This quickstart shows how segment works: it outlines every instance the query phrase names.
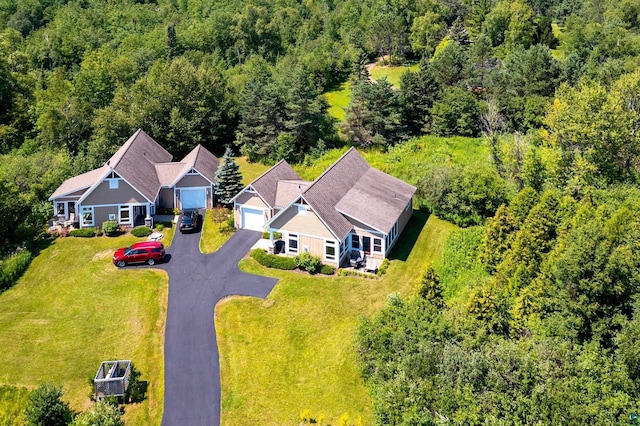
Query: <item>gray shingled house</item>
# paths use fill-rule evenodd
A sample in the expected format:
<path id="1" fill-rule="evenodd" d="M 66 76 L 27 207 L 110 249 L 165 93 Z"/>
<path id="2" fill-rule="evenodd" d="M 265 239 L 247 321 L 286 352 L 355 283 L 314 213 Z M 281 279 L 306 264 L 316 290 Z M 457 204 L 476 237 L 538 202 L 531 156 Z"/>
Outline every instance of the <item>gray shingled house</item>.
<path id="1" fill-rule="evenodd" d="M 158 207 L 185 209 L 212 207 L 215 174 L 220 160 L 203 147 L 199 145 L 179 162 L 172 162 L 172 156 L 140 128 L 124 144 L 102 167 L 68 179 L 61 184 L 49 198 L 53 203 L 54 215 L 59 222 L 72 222 L 82 228 L 86 227 L 101 226 L 104 221 L 115 220 L 121 225 L 134 226 L 153 216 Z"/>
<path id="2" fill-rule="evenodd" d="M 412 215 L 412 200 L 416 188 L 396 178 L 371 167 L 355 148 L 351 148 L 313 182 L 303 181 L 285 161 L 281 161 L 247 186 L 234 199 L 234 210 L 236 227 L 269 231 L 272 241 L 275 232 L 282 234 L 282 251 L 290 256 L 306 251 L 321 258 L 324 263 L 336 265 L 344 264 L 352 250 L 362 251 L 370 258 L 381 260 L 386 257 Z"/>

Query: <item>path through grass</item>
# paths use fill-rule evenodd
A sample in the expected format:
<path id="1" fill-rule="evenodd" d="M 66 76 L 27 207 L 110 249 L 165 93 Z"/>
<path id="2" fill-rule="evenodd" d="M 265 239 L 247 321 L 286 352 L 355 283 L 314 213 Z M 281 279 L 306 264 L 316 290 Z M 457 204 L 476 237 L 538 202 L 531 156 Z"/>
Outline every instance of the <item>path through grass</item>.
<path id="1" fill-rule="evenodd" d="M 371 402 L 359 373 L 354 346 L 354 334 L 361 316 L 374 314 L 385 304 L 387 295 L 397 292 L 411 294 L 422 270 L 439 256 L 444 239 L 455 226 L 417 211 L 392 255 L 389 270 L 383 278 L 376 280 L 352 277 L 324 277 L 266 269 L 251 259 L 242 260 L 241 267 L 244 271 L 278 277 L 280 281 L 266 300 L 242 297 L 230 298 L 218 304 L 215 315 L 221 359 L 222 381 L 222 425 L 269 425 L 298 424 L 301 412 L 308 409 L 316 418 L 322 415 L 327 423 L 337 424 L 339 417 L 347 413 L 354 423 L 360 418 L 363 424 L 372 424 Z M 412 239 L 416 243 L 411 250 Z"/>
<path id="2" fill-rule="evenodd" d="M 132 425 L 147 425 L 160 424 L 163 406 L 163 337 L 167 298 L 167 276 L 163 271 L 134 268 L 117 269 L 110 261 L 114 250 L 140 240 L 129 235 L 115 238 L 102 237 L 85 239 L 75 238 L 59 238 L 36 257 L 24 275 L 14 287 L 0 294 L 0 366 L 0 385 L 33 389 L 45 381 L 63 384 L 64 397 L 77 412 L 90 407 L 89 394 L 91 390 L 88 379 L 93 377 L 102 360 L 131 359 L 142 373 L 142 380 L 149 381 L 147 399 L 141 403 L 126 406 L 125 420 Z M 12 398 L 22 398 L 17 390 L 11 393 Z"/>

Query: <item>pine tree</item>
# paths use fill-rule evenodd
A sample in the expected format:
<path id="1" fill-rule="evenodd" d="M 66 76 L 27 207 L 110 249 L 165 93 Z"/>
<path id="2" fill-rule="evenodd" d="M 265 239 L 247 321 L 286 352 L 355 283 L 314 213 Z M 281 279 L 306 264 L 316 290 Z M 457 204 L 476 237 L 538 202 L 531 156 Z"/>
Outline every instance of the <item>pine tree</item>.
<path id="1" fill-rule="evenodd" d="M 442 288 L 439 276 L 433 268 L 430 265 L 426 271 L 425 271 L 421 280 L 419 291 L 420 296 L 438 308 L 441 308 L 445 306 L 442 292 Z"/>
<path id="2" fill-rule="evenodd" d="M 227 148 L 222 159 L 222 163 L 216 171 L 216 188 L 214 192 L 219 204 L 228 207 L 231 205 L 231 199 L 243 188 L 242 183 L 242 177 L 238 166 L 233 157 L 233 153 L 231 149 Z"/>

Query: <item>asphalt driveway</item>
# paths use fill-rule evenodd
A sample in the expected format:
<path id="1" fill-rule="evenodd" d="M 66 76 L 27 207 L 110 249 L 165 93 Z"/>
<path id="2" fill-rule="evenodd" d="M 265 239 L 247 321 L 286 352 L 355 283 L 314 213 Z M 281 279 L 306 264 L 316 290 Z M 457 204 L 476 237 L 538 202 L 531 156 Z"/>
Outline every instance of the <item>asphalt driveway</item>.
<path id="1" fill-rule="evenodd" d="M 216 253 L 205 255 L 199 251 L 200 233 L 182 234 L 176 231 L 172 245 L 167 249 L 168 261 L 158 266 L 168 272 L 169 281 L 168 309 L 165 333 L 164 410 L 162 422 L 163 426 L 211 426 L 220 424 L 221 393 L 220 384 L 219 358 L 214 321 L 214 309 L 217 302 L 226 296 L 243 295 L 265 298 L 276 284 L 276 279 L 247 274 L 240 271 L 236 265 L 262 235 L 258 232 L 239 229 Z"/>

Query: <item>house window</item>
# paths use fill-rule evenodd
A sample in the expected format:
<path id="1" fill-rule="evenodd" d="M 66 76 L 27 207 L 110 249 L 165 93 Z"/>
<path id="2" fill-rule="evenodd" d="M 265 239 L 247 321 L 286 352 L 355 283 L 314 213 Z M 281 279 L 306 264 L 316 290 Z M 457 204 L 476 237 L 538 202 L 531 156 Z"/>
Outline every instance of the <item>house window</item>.
<path id="1" fill-rule="evenodd" d="M 325 260 L 331 261 L 335 261 L 336 257 L 336 248 L 335 241 L 325 241 Z"/>
<path id="2" fill-rule="evenodd" d="M 109 189 L 118 189 L 119 185 L 119 180 L 117 179 L 109 179 Z"/>
<path id="3" fill-rule="evenodd" d="M 374 238 L 373 241 L 373 252 L 376 253 L 382 253 L 382 239 L 378 238 Z"/>
<path id="4" fill-rule="evenodd" d="M 82 220 L 82 225 L 85 226 L 94 226 L 94 214 L 93 207 L 83 207 L 81 208 Z"/>
<path id="5" fill-rule="evenodd" d="M 185 174 L 187 175 L 198 175 L 199 173 L 194 169 L 190 169 L 188 173 Z"/>
<path id="6" fill-rule="evenodd" d="M 119 223 L 122 224 L 131 224 L 131 209 L 129 205 L 122 205 L 120 206 L 119 207 Z"/>
<path id="7" fill-rule="evenodd" d="M 298 252 L 298 235 L 296 234 L 289 234 L 288 239 L 288 252 L 293 254 L 297 254 Z"/>
<path id="8" fill-rule="evenodd" d="M 307 214 L 307 207 L 303 205 L 298 205 L 298 214 L 301 215 L 306 216 Z"/>
<path id="9" fill-rule="evenodd" d="M 65 203 L 61 202 L 62 203 L 57 203 L 56 210 L 56 214 L 64 216 L 65 212 Z"/>
<path id="10" fill-rule="evenodd" d="M 351 248 L 354 249 L 359 249 L 360 247 L 360 243 L 358 235 L 354 234 L 352 234 L 351 237 Z"/>

